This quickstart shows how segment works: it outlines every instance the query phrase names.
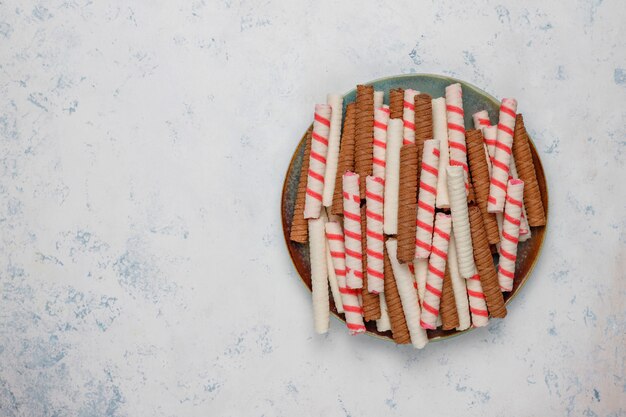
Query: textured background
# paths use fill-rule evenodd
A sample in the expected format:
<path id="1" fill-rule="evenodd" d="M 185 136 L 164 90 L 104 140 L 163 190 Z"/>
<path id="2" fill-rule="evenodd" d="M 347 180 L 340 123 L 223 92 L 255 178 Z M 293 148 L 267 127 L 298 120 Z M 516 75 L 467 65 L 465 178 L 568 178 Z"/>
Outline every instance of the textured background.
<path id="1" fill-rule="evenodd" d="M 626 191 L 624 186 L 626 141 L 626 6 L 622 0 L 526 1 L 338 2 L 211 0 L 146 2 L 0 1 L 0 416 L 195 416 L 392 415 L 546 416 L 625 416 Z M 278 204 L 283 176 L 298 138 L 311 120 L 313 105 L 331 91 L 347 91 L 355 84 L 383 76 L 411 72 L 442 73 L 466 80 L 499 97 L 516 96 L 549 176 L 551 221 L 545 249 L 531 280 L 511 306 L 508 319 L 418 352 L 366 337 L 350 337 L 335 319 L 327 336 L 314 336 L 309 295 L 298 281 L 282 241 Z"/>

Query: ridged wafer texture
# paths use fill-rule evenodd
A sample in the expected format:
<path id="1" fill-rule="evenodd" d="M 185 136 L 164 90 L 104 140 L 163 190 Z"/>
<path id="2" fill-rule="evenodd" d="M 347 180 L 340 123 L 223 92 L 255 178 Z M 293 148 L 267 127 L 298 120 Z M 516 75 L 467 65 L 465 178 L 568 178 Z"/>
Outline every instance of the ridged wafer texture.
<path id="1" fill-rule="evenodd" d="M 392 333 L 395 343 L 400 344 L 407 344 L 411 343 L 409 332 L 404 314 L 403 309 L 389 257 L 385 246 L 384 253 L 384 271 L 385 277 L 384 294 L 390 320 Z"/>
<path id="2" fill-rule="evenodd" d="M 522 114 L 517 114 L 515 126 L 513 146 L 513 153 L 519 177 L 524 181 L 524 201 L 528 217 L 527 219 L 530 226 L 546 226 L 545 210 L 543 204 L 530 148 L 529 137 L 525 128 Z"/>
<path id="3" fill-rule="evenodd" d="M 390 90 L 389 97 L 390 118 L 395 119 L 402 119 L 403 115 L 403 111 L 404 91 L 402 88 L 398 88 Z"/>
<path id="4" fill-rule="evenodd" d="M 342 134 L 337 172 L 336 175 L 335 188 L 333 196 L 333 201 L 331 209 L 331 213 L 337 215 L 343 215 L 342 177 L 345 172 L 350 171 L 354 171 L 355 130 L 356 116 L 356 103 L 351 103 L 347 105 Z"/>
<path id="5" fill-rule="evenodd" d="M 308 240 L 308 225 L 307 221 L 304 217 L 304 208 L 306 195 L 307 179 L 309 165 L 311 142 L 312 127 L 310 127 L 305 134 L 305 147 L 302 162 L 298 187 L 295 203 L 290 232 L 290 240 L 300 243 L 306 243 Z"/>
<path id="6" fill-rule="evenodd" d="M 416 143 L 422 143 L 426 140 L 433 139 L 433 128 L 432 105 L 432 97 L 424 92 L 415 96 L 414 102 L 415 110 L 415 114 L 414 118 L 415 122 L 415 135 Z"/>
<path id="7" fill-rule="evenodd" d="M 499 119 L 494 157 L 492 161 L 492 174 L 490 188 L 490 193 L 488 203 L 488 212 L 502 212 L 503 210 L 510 165 L 511 156 L 517 105 L 517 101 L 514 99 L 504 98 L 501 103 L 499 115 Z"/>
<path id="8" fill-rule="evenodd" d="M 490 182 L 488 163 L 487 158 L 485 154 L 482 134 L 480 130 L 468 130 L 466 133 L 466 141 L 468 157 L 472 186 L 474 191 L 476 203 L 482 214 L 483 220 L 489 243 L 494 245 L 500 241 L 499 232 L 497 221 L 494 213 L 488 213 L 487 208 L 489 194 Z"/>
<path id="9" fill-rule="evenodd" d="M 416 144 L 403 145 L 400 151 L 400 179 L 398 203 L 398 260 L 403 263 L 412 262 L 415 256 L 415 243 L 417 204 L 417 187 L 418 157 Z"/>
<path id="10" fill-rule="evenodd" d="M 448 264 L 446 264 L 442 293 L 440 308 L 440 310 L 442 321 L 442 326 L 443 330 L 451 330 L 457 328 L 459 325 L 459 318 L 457 312 L 456 304 Z"/>
<path id="11" fill-rule="evenodd" d="M 469 209 L 470 228 L 471 230 L 474 258 L 489 313 L 493 318 L 504 318 L 507 313 L 498 279 L 486 233 L 484 228 L 481 210 L 473 204 Z"/>
<path id="12" fill-rule="evenodd" d="M 367 237 L 365 232 L 367 229 L 367 220 L 366 207 L 365 205 L 361 207 L 361 236 L 363 271 L 363 286 L 361 292 L 364 316 L 365 321 L 371 321 L 379 319 L 381 316 L 380 303 L 378 294 L 370 293 L 368 289 L 367 266 L 367 256 L 364 255 L 367 253 Z"/>
<path id="13" fill-rule="evenodd" d="M 360 175 L 360 195 L 361 199 L 365 199 L 365 180 L 368 175 L 372 175 L 373 167 L 373 138 L 374 116 L 373 98 L 374 92 L 373 86 L 362 85 L 358 85 L 356 97 L 356 116 L 355 151 L 354 158 L 355 168 L 355 172 Z"/>
<path id="14" fill-rule="evenodd" d="M 499 250 L 498 278 L 500 287 L 502 291 L 512 291 L 514 282 L 517 256 L 517 247 L 520 234 L 521 218 L 523 211 L 523 205 L 522 201 L 524 184 L 522 180 L 518 179 L 509 179 L 507 186 L 507 195 L 504 209 L 502 233 L 502 239 Z"/>

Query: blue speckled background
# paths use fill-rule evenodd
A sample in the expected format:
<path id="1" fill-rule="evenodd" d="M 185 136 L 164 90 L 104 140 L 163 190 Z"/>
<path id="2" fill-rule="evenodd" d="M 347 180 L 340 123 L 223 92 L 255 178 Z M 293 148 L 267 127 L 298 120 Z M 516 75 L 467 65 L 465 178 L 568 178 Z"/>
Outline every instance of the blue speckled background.
<path id="1" fill-rule="evenodd" d="M 352 416 L 406 415 L 529 416 L 625 416 L 626 252 L 626 137 L 626 8 L 621 0 L 426 2 L 290 2 L 241 0 L 178 2 L 13 1 L 0 3 L 0 416 L 293 416 L 298 414 Z M 347 91 L 357 83 L 397 73 L 440 73 L 464 79 L 499 97 L 516 96 L 543 161 L 550 187 L 551 224 L 543 254 L 531 280 L 511 306 L 508 317 L 485 328 L 417 351 L 366 337 L 350 337 L 335 319 L 327 336 L 314 336 L 309 296 L 296 277 L 282 240 L 279 205 L 283 176 L 300 135 L 310 122 L 314 102 L 323 100 L 327 91 Z"/>

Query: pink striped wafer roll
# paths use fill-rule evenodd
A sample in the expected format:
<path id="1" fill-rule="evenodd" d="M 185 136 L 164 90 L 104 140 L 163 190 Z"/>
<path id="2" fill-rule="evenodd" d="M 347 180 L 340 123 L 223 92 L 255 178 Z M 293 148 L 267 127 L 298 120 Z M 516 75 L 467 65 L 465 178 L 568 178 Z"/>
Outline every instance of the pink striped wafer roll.
<path id="1" fill-rule="evenodd" d="M 428 264 L 428 259 L 414 259 L 413 264 L 413 268 L 412 272 L 414 273 L 420 306 L 423 301 L 425 292 L 427 276 Z"/>
<path id="2" fill-rule="evenodd" d="M 524 201 L 523 204 L 521 215 L 519 233 L 519 240 L 522 242 L 528 240 L 531 236 L 531 232 L 530 227 L 528 223 L 526 209 Z M 517 171 L 514 156 L 515 155 L 511 155 L 510 170 L 510 175 L 509 179 L 513 178 L 514 179 L 519 179 Z"/>
<path id="3" fill-rule="evenodd" d="M 309 165 L 305 202 L 304 215 L 304 219 L 316 218 L 320 217 L 323 199 L 324 178 L 326 165 L 326 160 L 328 148 L 328 141 L 330 128 L 331 106 L 327 104 L 316 104 L 315 109 Z"/>
<path id="4" fill-rule="evenodd" d="M 501 236 L 500 255 L 498 269 L 498 280 L 502 291 L 512 291 L 514 276 L 521 215 L 522 213 L 522 204 L 524 181 L 517 179 L 512 179 L 508 181 L 506 200 L 504 210 L 504 215 L 503 226 Z"/>
<path id="5" fill-rule="evenodd" d="M 452 287 L 454 292 L 455 301 L 459 323 L 457 330 L 465 330 L 471 326 L 471 322 L 468 297 L 466 284 L 466 280 L 460 274 L 458 266 L 458 261 L 456 253 L 456 246 L 454 237 L 454 233 L 451 232 L 448 250 L 448 266 L 450 274 Z"/>
<path id="6" fill-rule="evenodd" d="M 482 110 L 473 114 L 473 118 L 474 128 L 477 129 L 481 129 L 482 127 L 489 126 L 491 125 L 488 113 L 486 110 Z"/>
<path id="7" fill-rule="evenodd" d="M 330 128 L 328 138 L 328 149 L 326 159 L 327 163 L 325 168 L 323 192 L 323 205 L 326 207 L 331 207 L 334 193 L 340 146 L 340 139 L 342 126 L 343 96 L 339 94 L 327 94 L 327 104 L 331 106 Z"/>
<path id="8" fill-rule="evenodd" d="M 361 234 L 360 204 L 359 189 L 359 175 L 352 172 L 346 172 L 343 176 L 343 199 L 344 231 L 345 241 L 347 285 L 349 288 L 356 289 L 363 287 L 362 255 Z"/>
<path id="9" fill-rule="evenodd" d="M 440 154 L 438 172 L 437 192 L 436 203 L 436 208 L 449 208 L 449 199 L 447 187 L 447 174 L 446 170 L 449 165 L 449 159 L 450 155 L 449 151 L 448 140 L 447 117 L 445 99 L 441 97 L 432 100 L 433 132 L 433 139 L 440 140 Z"/>
<path id="10" fill-rule="evenodd" d="M 366 205 L 367 249 L 367 268 L 368 290 L 371 293 L 381 293 L 384 289 L 384 255 L 383 257 L 384 243 L 383 227 L 384 181 L 382 178 L 371 176 L 366 177 Z"/>
<path id="11" fill-rule="evenodd" d="M 462 89 L 460 83 L 448 85 L 445 89 L 445 95 L 448 129 L 448 142 L 450 157 L 450 165 L 463 166 L 464 178 L 467 193 L 469 189 L 467 157 L 467 151 L 465 139 L 465 131 L 464 114 L 462 98 Z"/>
<path id="12" fill-rule="evenodd" d="M 437 187 L 439 160 L 440 153 L 438 140 L 434 139 L 424 141 L 423 153 L 421 165 L 421 170 L 417 207 L 416 228 L 416 251 L 415 258 L 428 258 L 431 250 L 431 245 L 435 212 L 435 205 L 437 193 Z"/>
<path id="13" fill-rule="evenodd" d="M 500 108 L 498 128 L 495 153 L 492 162 L 492 173 L 487 211 L 491 213 L 502 212 L 504 207 L 504 200 L 506 195 L 507 183 L 509 175 L 509 169 L 512 151 L 511 149 L 512 145 L 516 115 L 517 103 L 515 99 L 508 99 L 506 98 L 502 100 Z"/>
<path id="14" fill-rule="evenodd" d="M 437 320 L 439 316 L 439 310 L 448 251 L 451 228 L 451 216 L 443 213 L 438 213 L 435 220 L 432 250 L 429 260 L 424 298 L 422 304 L 422 312 L 420 325 L 426 329 L 435 329 L 437 326 Z"/>
<path id="15" fill-rule="evenodd" d="M 466 281 L 467 292 L 473 327 L 484 327 L 488 322 L 488 312 L 484 295 L 479 275 L 476 274 Z"/>
<path id="16" fill-rule="evenodd" d="M 346 259 L 343 230 L 338 222 L 328 222 L 326 225 L 326 236 L 336 274 L 343 306 L 347 326 L 351 334 L 361 333 L 365 332 L 362 308 L 359 299 L 360 290 L 348 289 L 346 283 Z"/>
<path id="17" fill-rule="evenodd" d="M 497 134 L 498 126 L 484 126 L 482 130 L 484 142 L 488 150 L 489 162 L 491 162 L 495 156 L 496 143 L 497 139 Z"/>
<path id="18" fill-rule="evenodd" d="M 406 89 L 404 92 L 404 100 L 403 121 L 404 127 L 403 144 L 415 143 L 415 123 L 414 125 L 415 117 L 414 100 L 416 95 L 420 92 L 412 89 Z"/>
<path id="19" fill-rule="evenodd" d="M 387 127 L 390 114 L 389 106 L 385 105 L 380 108 L 375 109 L 374 118 L 373 149 L 373 176 L 385 179 L 385 166 L 387 134 Z"/>

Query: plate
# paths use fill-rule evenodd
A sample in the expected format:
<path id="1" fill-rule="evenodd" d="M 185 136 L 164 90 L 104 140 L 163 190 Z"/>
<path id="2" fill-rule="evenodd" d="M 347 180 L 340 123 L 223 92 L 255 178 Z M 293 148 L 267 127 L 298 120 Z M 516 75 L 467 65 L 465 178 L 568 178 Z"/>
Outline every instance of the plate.
<path id="1" fill-rule="evenodd" d="M 379 79 L 366 83 L 374 86 L 375 90 L 385 91 L 385 102 L 388 103 L 390 90 L 396 88 L 411 88 L 430 95 L 434 98 L 444 96 L 445 87 L 453 83 L 461 83 L 463 91 L 463 104 L 465 112 L 465 126 L 473 126 L 472 114 L 481 110 L 487 110 L 492 121 L 498 119 L 500 102 L 489 94 L 466 82 L 449 77 L 427 74 L 410 74 Z M 311 277 L 308 244 L 301 244 L 290 241 L 289 236 L 304 150 L 304 132 L 286 171 L 281 200 L 281 211 L 283 231 L 288 251 L 301 280 L 307 288 L 311 291 Z M 519 244 L 513 290 L 504 294 L 506 305 L 510 304 L 528 280 L 537 261 L 545 238 L 547 226 L 531 228 L 532 235 L 530 239 Z M 542 165 L 532 139 L 530 143 L 533 160 L 545 210 L 548 220 L 548 190 Z M 439 329 L 427 331 L 430 341 L 440 340 L 464 333 L 472 329 L 461 331 L 452 330 L 446 331 Z M 374 322 L 366 322 L 367 334 L 392 341 L 391 331 L 377 332 Z M 353 89 L 344 95 L 344 114 L 346 104 L 355 100 L 357 90 Z M 330 298 L 331 313 L 340 320 L 345 321 L 344 315 L 337 312 L 331 295 Z M 525 119 L 527 126 L 533 122 Z"/>

